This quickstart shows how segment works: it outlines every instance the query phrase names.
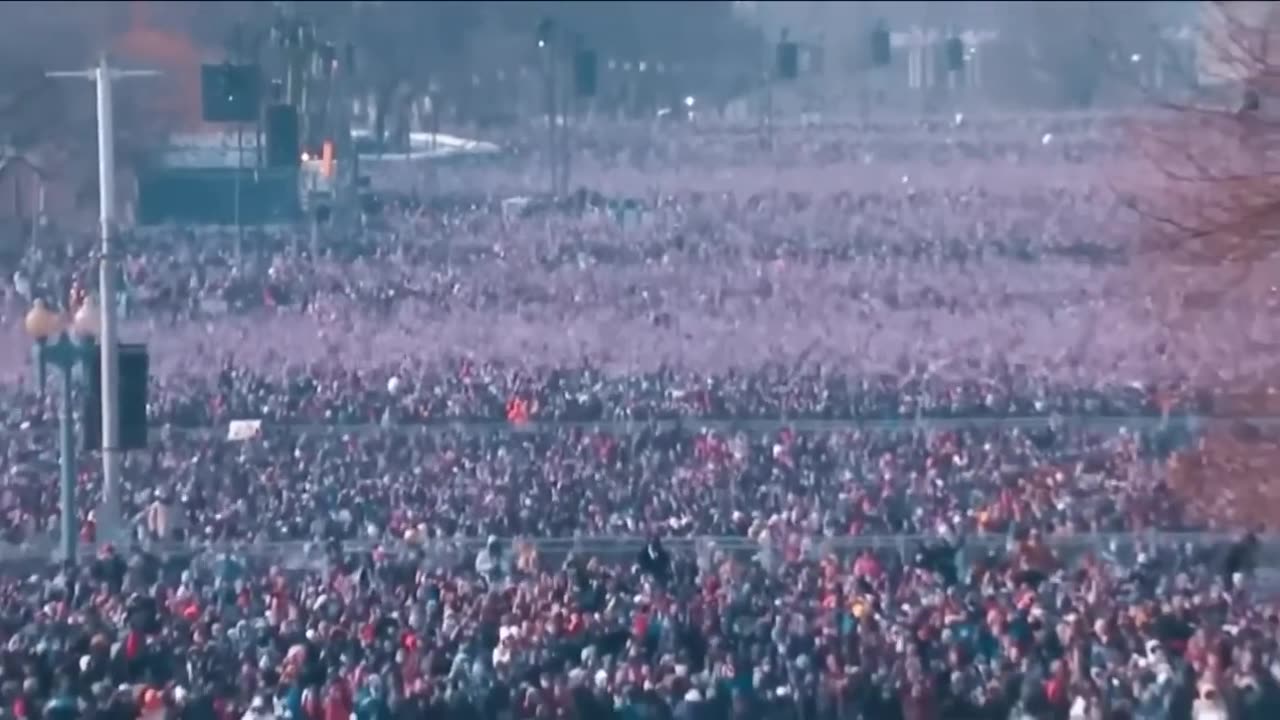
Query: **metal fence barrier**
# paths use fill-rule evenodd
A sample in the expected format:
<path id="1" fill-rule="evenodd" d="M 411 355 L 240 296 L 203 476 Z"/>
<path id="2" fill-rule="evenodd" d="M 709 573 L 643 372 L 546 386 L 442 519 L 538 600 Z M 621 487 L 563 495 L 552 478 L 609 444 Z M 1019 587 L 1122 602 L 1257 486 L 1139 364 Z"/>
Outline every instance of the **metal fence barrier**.
<path id="1" fill-rule="evenodd" d="M 1183 415 L 1164 417 L 1157 415 L 1082 415 L 1041 416 L 982 416 L 822 419 L 800 418 L 740 419 L 702 418 L 609 419 L 590 421 L 535 421 L 515 425 L 503 420 L 444 420 L 429 422 L 398 423 L 320 424 L 263 421 L 263 431 L 313 435 L 406 434 L 482 434 L 517 435 L 572 429 L 627 434 L 645 431 L 663 432 L 680 429 L 726 432 L 769 432 L 785 429 L 806 432 L 834 432 L 856 430 L 869 432 L 942 431 L 966 428 L 1005 429 L 1032 429 L 1056 427 L 1082 427 L 1116 431 L 1123 428 L 1138 430 L 1184 429 L 1192 432 L 1215 425 L 1247 423 L 1263 427 L 1280 426 L 1280 417 L 1218 417 Z M 226 423 L 215 426 L 156 425 L 153 430 L 158 436 L 226 438 L 228 432 Z M 12 432 L 40 435 L 56 432 L 56 424 L 50 423 Z"/>
<path id="2" fill-rule="evenodd" d="M 828 556 L 848 560 L 867 549 L 908 559 L 924 545 L 940 540 L 934 535 L 811 536 L 796 534 L 763 542 L 739 536 L 664 537 L 663 546 L 675 557 L 693 558 L 731 557 L 743 560 L 773 558 L 779 563 L 797 559 L 817 560 Z M 1043 540 L 1067 563 L 1089 553 L 1103 554 L 1120 562 L 1133 562 L 1141 555 L 1173 550 L 1183 555 L 1210 551 L 1238 540 L 1240 535 L 1224 533 L 1180 533 L 1156 532 L 1046 536 Z M 301 540 L 251 543 L 145 543 L 138 546 L 155 555 L 172 558 L 210 558 L 224 555 L 250 562 L 302 570 L 323 568 L 332 548 L 327 542 Z M 648 539 L 636 536 L 585 536 L 550 538 L 503 538 L 501 544 L 517 553 L 533 550 L 544 565 L 561 563 L 570 556 L 592 558 L 609 563 L 630 563 L 644 547 Z M 382 553 L 439 567 L 469 567 L 487 541 L 483 537 L 433 539 L 426 542 L 356 540 L 339 543 L 345 554 Z M 30 571 L 49 565 L 56 556 L 53 543 L 33 543 L 21 546 L 0 546 L 0 571 Z M 966 552 L 974 555 L 1002 551 L 1010 545 L 1010 537 L 1002 533 L 967 536 L 962 543 Z M 1261 537 L 1260 565 L 1280 568 L 1280 536 Z M 101 548 L 91 545 L 80 548 L 83 559 L 93 558 Z"/>

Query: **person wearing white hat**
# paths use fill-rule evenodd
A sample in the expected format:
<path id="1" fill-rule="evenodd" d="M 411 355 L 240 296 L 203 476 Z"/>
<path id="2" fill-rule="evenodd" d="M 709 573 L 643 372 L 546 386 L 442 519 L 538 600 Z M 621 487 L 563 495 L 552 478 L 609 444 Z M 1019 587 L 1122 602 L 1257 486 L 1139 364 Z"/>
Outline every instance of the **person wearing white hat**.
<path id="1" fill-rule="evenodd" d="M 1192 707 L 1192 720 L 1227 720 L 1230 716 L 1226 703 L 1217 687 L 1213 684 L 1205 682 L 1200 684 L 1197 695 Z"/>
<path id="2" fill-rule="evenodd" d="M 241 720 L 275 720 L 275 715 L 272 707 L 273 703 L 269 703 L 265 697 L 261 695 L 256 695 L 251 702 L 249 707 L 243 715 Z"/>
<path id="3" fill-rule="evenodd" d="M 698 715 L 703 699 L 701 692 L 696 688 L 691 688 L 685 694 L 682 699 L 676 706 L 674 710 L 673 715 L 676 720 L 694 720 Z"/>

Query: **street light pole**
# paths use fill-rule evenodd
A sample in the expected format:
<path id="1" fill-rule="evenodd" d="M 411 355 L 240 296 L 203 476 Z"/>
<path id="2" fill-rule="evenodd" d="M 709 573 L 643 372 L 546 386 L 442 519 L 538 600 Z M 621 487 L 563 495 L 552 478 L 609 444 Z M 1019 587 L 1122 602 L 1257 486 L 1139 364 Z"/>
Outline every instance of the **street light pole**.
<path id="1" fill-rule="evenodd" d="M 118 395 L 118 346 L 116 322 L 115 263 L 113 240 L 115 228 L 115 181 L 112 84 L 115 79 L 158 76 L 159 72 L 147 70 L 123 70 L 110 67 L 104 55 L 96 67 L 85 71 L 51 72 L 46 76 L 87 79 L 95 82 L 97 95 L 97 123 L 100 218 L 100 261 L 99 288 L 101 351 L 103 489 L 101 506 L 98 517 L 102 538 L 116 540 L 121 527 L 119 494 L 121 460 Z"/>
<path id="2" fill-rule="evenodd" d="M 244 226 L 241 213 L 242 193 L 242 177 L 244 169 L 243 158 L 243 135 L 244 123 L 237 120 L 235 124 L 236 130 L 236 171 L 234 179 L 234 190 L 233 211 L 236 235 L 235 242 L 235 259 L 238 266 L 242 266 L 244 249 Z M 237 22 L 233 30 L 230 45 L 231 54 L 237 64 L 244 62 L 244 49 L 243 26 L 242 22 Z"/>
<path id="3" fill-rule="evenodd" d="M 76 498 L 76 484 L 74 454 L 73 380 L 75 367 L 88 359 L 92 354 L 93 348 L 91 340 L 95 323 L 90 306 L 81 308 L 70 326 L 65 326 L 61 318 L 38 301 L 25 318 L 25 328 L 35 341 L 35 358 L 40 391 L 43 396 L 48 365 L 56 367 L 61 375 L 58 410 L 59 416 L 59 491 L 60 513 L 59 548 L 61 559 L 65 563 L 76 562 L 79 525 Z M 76 337 L 84 338 L 85 342 L 76 341 Z"/>
<path id="4" fill-rule="evenodd" d="M 59 496 L 61 511 L 60 534 L 60 547 L 63 563 L 74 562 L 77 558 L 78 513 L 76 507 L 76 483 L 73 455 L 74 442 L 72 384 L 74 359 L 69 358 L 69 362 L 61 366 L 61 383 L 59 396 Z M 58 345 L 70 345 L 64 334 Z"/>
<path id="5" fill-rule="evenodd" d="M 548 129 L 547 152 L 547 164 L 549 175 L 550 194 L 553 198 L 559 195 L 559 163 L 557 133 L 556 61 L 556 38 L 554 21 L 546 17 L 539 24 L 537 34 L 538 49 L 542 52 L 545 72 L 545 88 Z"/>
<path id="6" fill-rule="evenodd" d="M 567 198 L 571 193 L 571 178 L 573 142 L 572 132 L 576 125 L 576 115 L 579 111 L 578 98 L 579 87 L 576 78 L 577 71 L 576 67 L 577 57 L 584 49 L 584 40 L 579 34 L 575 39 L 571 54 L 567 56 L 573 75 L 565 82 L 566 87 L 564 91 L 564 123 L 561 136 L 562 144 L 562 177 L 561 184 L 562 192 Z"/>
<path id="7" fill-rule="evenodd" d="M 237 144 L 236 155 L 237 161 L 234 182 L 234 205 L 233 210 L 236 233 L 235 246 L 235 257 L 237 266 L 243 266 L 244 226 L 241 215 L 241 204 L 243 165 L 243 123 L 236 122 L 236 136 Z"/>

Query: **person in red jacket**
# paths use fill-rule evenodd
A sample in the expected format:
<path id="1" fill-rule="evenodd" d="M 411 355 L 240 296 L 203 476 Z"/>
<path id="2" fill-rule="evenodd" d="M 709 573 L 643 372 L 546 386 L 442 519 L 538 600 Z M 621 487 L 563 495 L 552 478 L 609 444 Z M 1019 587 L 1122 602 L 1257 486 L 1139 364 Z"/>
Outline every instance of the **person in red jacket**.
<path id="1" fill-rule="evenodd" d="M 349 720 L 354 708 L 350 690 L 343 678 L 335 678 L 329 686 L 324 699 L 324 707 L 323 720 Z"/>

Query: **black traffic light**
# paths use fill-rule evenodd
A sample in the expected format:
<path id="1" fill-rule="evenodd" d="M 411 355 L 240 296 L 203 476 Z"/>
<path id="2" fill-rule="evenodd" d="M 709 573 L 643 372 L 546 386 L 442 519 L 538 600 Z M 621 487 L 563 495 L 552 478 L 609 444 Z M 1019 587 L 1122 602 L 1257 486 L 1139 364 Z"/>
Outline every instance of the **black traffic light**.
<path id="1" fill-rule="evenodd" d="M 1261 100 L 1260 95 L 1256 89 L 1248 88 L 1243 93 L 1241 105 L 1239 113 L 1250 113 L 1259 112 L 1261 105 Z"/>
<path id="2" fill-rule="evenodd" d="M 597 90 L 598 60 L 595 51 L 583 49 L 576 52 L 574 58 L 574 78 L 576 95 L 585 98 L 595 97 Z"/>
<path id="3" fill-rule="evenodd" d="M 799 74 L 799 49 L 797 43 L 784 40 L 777 45 L 777 75 L 781 78 L 787 80 L 795 80 Z"/>
<path id="4" fill-rule="evenodd" d="M 808 63 L 807 72 L 816 75 L 821 75 L 825 68 L 825 48 L 823 44 L 819 43 L 817 45 L 811 46 L 808 50 Z"/>
<path id="5" fill-rule="evenodd" d="M 891 64 L 891 36 L 887 27 L 882 22 L 871 32 L 871 53 L 872 61 L 875 66 L 882 67 L 887 66 Z"/>
<path id="6" fill-rule="evenodd" d="M 296 168 L 300 162 L 301 146 L 299 136 L 299 120 L 296 108 L 287 104 L 271 105 L 266 111 L 266 158 L 268 167 Z"/>
<path id="7" fill-rule="evenodd" d="M 120 450 L 134 450 L 147 448 L 147 406 L 149 375 L 149 356 L 145 344 L 123 344 L 119 345 L 118 358 L 119 384 L 117 394 Z M 102 448 L 102 419 L 101 348 L 95 346 L 92 350 L 84 369 L 88 374 L 88 392 L 84 394 L 83 417 L 83 441 L 86 452 Z"/>
<path id="8" fill-rule="evenodd" d="M 948 69 L 953 72 L 959 72 L 964 68 L 966 49 L 962 40 L 956 36 L 951 36 L 946 43 L 946 54 Z"/>

